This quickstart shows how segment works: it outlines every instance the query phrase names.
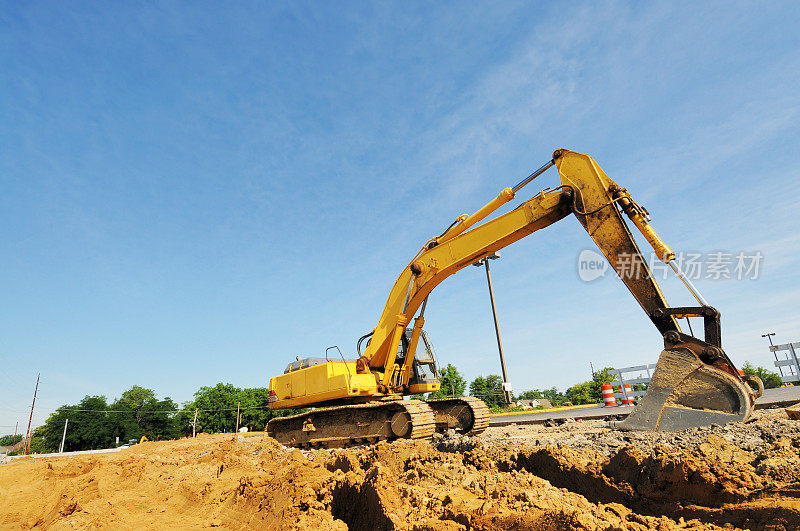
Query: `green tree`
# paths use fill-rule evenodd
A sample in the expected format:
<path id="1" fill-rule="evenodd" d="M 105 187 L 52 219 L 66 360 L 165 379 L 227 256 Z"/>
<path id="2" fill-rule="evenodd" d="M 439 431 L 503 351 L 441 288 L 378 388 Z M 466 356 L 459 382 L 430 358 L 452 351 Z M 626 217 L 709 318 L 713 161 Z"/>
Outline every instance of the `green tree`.
<path id="1" fill-rule="evenodd" d="M 563 393 L 559 392 L 555 386 L 550 389 L 546 389 L 542 390 L 536 389 L 525 391 L 515 397 L 515 400 L 543 399 L 547 399 L 552 405 L 557 405 L 566 400 Z"/>
<path id="2" fill-rule="evenodd" d="M 47 447 L 43 434 L 45 433 L 45 426 L 40 426 L 31 431 L 31 439 L 29 445 L 29 454 L 42 453 L 48 453 L 51 451 Z M 18 435 L 15 439 L 13 435 L 9 435 L 0 439 L 0 446 L 11 446 L 2 444 L 2 441 L 7 438 L 8 442 L 14 439 L 18 442 L 23 439 L 23 435 Z M 17 449 L 8 453 L 8 455 L 22 455 L 24 445 Z"/>
<path id="3" fill-rule="evenodd" d="M 765 389 L 775 388 L 779 388 L 783 383 L 780 376 L 776 373 L 768 370 L 762 367 L 754 367 L 750 362 L 746 362 L 742 368 L 745 375 L 750 375 L 759 377 L 764 385 Z"/>
<path id="4" fill-rule="evenodd" d="M 44 435 L 46 431 L 44 426 L 39 426 L 31 432 L 31 438 L 29 446 L 29 454 L 38 453 L 47 453 L 50 451 L 47 446 Z"/>
<path id="5" fill-rule="evenodd" d="M 63 405 L 51 414 L 39 431 L 43 452 L 54 452 L 59 450 L 65 423 L 69 419 L 64 445 L 65 451 L 73 451 L 108 448 L 115 446 L 117 436 L 121 442 L 131 439 L 139 439 L 143 434 L 152 440 L 172 438 L 179 435 L 175 419 L 177 406 L 170 398 L 158 399 L 153 391 L 139 386 L 134 386 L 121 394 L 119 399 L 109 405 L 104 396 L 87 396 L 76 405 Z"/>
<path id="6" fill-rule="evenodd" d="M 195 400 L 187 405 L 193 414 L 194 409 L 200 410 L 198 416 L 198 432 L 214 433 L 221 432 L 230 432 L 235 430 L 237 397 L 241 390 L 231 384 L 219 383 L 213 387 L 202 387 L 194 394 Z M 191 433 L 191 426 L 187 431 Z"/>
<path id="7" fill-rule="evenodd" d="M 486 382 L 486 378 L 482 376 L 478 376 L 470 382 L 469 389 L 470 395 L 475 397 L 480 398 L 486 402 L 486 398 L 488 395 Z"/>
<path id="8" fill-rule="evenodd" d="M 273 410 L 269 408 L 269 388 L 248 388 L 242 389 L 229 384 L 219 383 L 212 387 L 201 387 L 194 395 L 195 399 L 185 404 L 176 416 L 177 429 L 182 433 L 188 435 L 192 433 L 191 423 L 196 408 L 198 410 L 197 425 L 197 431 L 209 433 L 231 432 L 236 429 L 237 404 L 239 404 L 241 415 L 239 426 L 252 428 L 254 430 L 264 430 L 269 420 L 274 417 L 291 415 L 305 411 L 289 409 L 281 410 Z"/>
<path id="9" fill-rule="evenodd" d="M 17 434 L 16 437 L 12 434 L 9 434 L 4 436 L 0 437 L 0 446 L 7 447 L 12 446 L 22 440 L 23 436 L 22 434 Z"/>
<path id="10" fill-rule="evenodd" d="M 478 376 L 470 383 L 470 395 L 479 398 L 485 402 L 489 408 L 500 408 L 505 406 L 505 400 L 502 387 L 502 379 L 497 375 L 489 375 L 488 377 Z"/>
<path id="11" fill-rule="evenodd" d="M 594 386 L 594 382 L 587 381 L 571 386 L 565 393 L 566 400 L 575 404 L 586 404 L 595 402 L 593 390 Z"/>
<path id="12" fill-rule="evenodd" d="M 547 389 L 542 391 L 543 398 L 548 400 L 554 405 L 558 405 L 565 401 L 566 399 L 563 393 L 559 392 L 556 387 L 552 387 L 551 389 Z"/>
<path id="13" fill-rule="evenodd" d="M 544 397 L 541 391 L 536 389 L 532 390 L 525 391 L 514 397 L 518 400 L 526 400 L 543 399 Z"/>
<path id="14" fill-rule="evenodd" d="M 430 394 L 429 398 L 443 398 L 453 396 L 458 397 L 463 396 L 466 389 L 466 381 L 454 365 L 448 364 L 446 367 L 439 370 L 439 377 L 441 385 L 440 390 Z"/>
<path id="15" fill-rule="evenodd" d="M 241 402 L 241 413 L 240 426 L 246 426 L 251 429 L 257 431 L 264 430 L 269 420 L 277 414 L 268 408 L 269 388 L 245 388 L 240 391 L 236 399 Z"/>
<path id="16" fill-rule="evenodd" d="M 154 391 L 135 385 L 123 393 L 114 403 L 109 406 L 109 415 L 110 427 L 113 436 L 123 442 L 132 439 L 140 439 L 143 435 L 152 440 L 176 438 L 179 434 L 175 416 L 178 407 L 169 397 L 158 400 Z"/>
<path id="17" fill-rule="evenodd" d="M 105 396 L 87 396 L 76 405 L 63 405 L 51 414 L 40 429 L 39 433 L 43 440 L 42 447 L 42 452 L 54 452 L 59 450 L 65 421 L 69 419 L 65 442 L 65 451 L 72 451 L 96 449 L 113 447 L 114 441 L 108 417 L 108 407 Z"/>

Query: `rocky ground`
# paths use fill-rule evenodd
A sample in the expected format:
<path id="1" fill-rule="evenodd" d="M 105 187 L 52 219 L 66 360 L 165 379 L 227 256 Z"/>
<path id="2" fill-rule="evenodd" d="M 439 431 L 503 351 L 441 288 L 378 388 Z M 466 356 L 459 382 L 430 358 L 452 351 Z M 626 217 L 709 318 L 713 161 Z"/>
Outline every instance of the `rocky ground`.
<path id="1" fill-rule="evenodd" d="M 588 449 L 609 457 L 625 446 L 632 446 L 642 451 L 649 451 L 657 446 L 690 450 L 695 450 L 708 439 L 709 435 L 716 435 L 746 451 L 761 453 L 772 444 L 783 438 L 794 440 L 800 439 L 800 421 L 789 420 L 783 408 L 755 410 L 748 422 L 691 429 L 673 433 L 629 432 L 607 429 L 606 421 L 595 421 L 564 419 L 548 421 L 548 425 L 540 424 L 514 425 L 497 428 L 491 428 L 479 438 L 485 442 L 492 444 L 499 442 L 506 443 L 512 442 L 538 446 L 568 446 L 578 449 Z"/>
<path id="2" fill-rule="evenodd" d="M 476 439 L 447 434 L 428 442 L 401 442 L 351 449 L 303 451 L 288 449 L 267 437 L 208 436 L 177 441 L 145 443 L 115 454 L 20 460 L 0 467 L 0 528 L 55 527 L 182 527 L 357 529 L 715 529 L 719 528 L 800 529 L 800 421 L 789 420 L 782 410 L 759 411 L 749 423 L 666 434 L 625 433 L 608 430 L 601 421 L 575 421 L 556 426 L 527 425 L 492 428 Z"/>

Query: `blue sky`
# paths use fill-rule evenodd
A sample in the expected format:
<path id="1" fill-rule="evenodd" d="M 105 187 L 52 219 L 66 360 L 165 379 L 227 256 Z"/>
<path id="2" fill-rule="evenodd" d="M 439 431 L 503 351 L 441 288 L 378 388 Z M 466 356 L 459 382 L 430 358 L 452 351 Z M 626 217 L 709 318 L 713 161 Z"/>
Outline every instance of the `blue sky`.
<path id="1" fill-rule="evenodd" d="M 56 407 L 94 393 L 113 398 L 136 383 L 183 403 L 198 387 L 224 381 L 243 387 L 262 386 L 296 356 L 319 356 L 334 343 L 352 355 L 357 337 L 374 327 L 393 281 L 422 243 L 540 166 L 559 146 L 591 154 L 609 175 L 649 208 L 657 231 L 678 251 L 762 252 L 762 269 L 758 280 L 697 280 L 698 288 L 723 314 L 723 345 L 735 362 L 771 363 L 761 333 L 775 331 L 779 342 L 800 340 L 798 200 L 800 196 L 800 44 L 796 29 L 800 6 L 792 2 L 695 4 L 677 10 L 672 3 L 343 3 L 128 4 L 4 3 L 0 13 L 0 279 L 0 433 L 26 422 L 36 372 L 42 372 L 35 426 Z M 577 276 L 577 256 L 593 244 L 576 220 L 569 218 L 505 250 L 492 269 L 506 355 L 514 389 L 564 387 L 590 377 L 589 364 L 624 366 L 656 361 L 662 340 L 619 281 L 608 278 L 585 284 Z M 499 371 L 484 271 L 469 267 L 435 290 L 425 321 L 442 363 L 455 363 L 469 378 Z M 674 305 L 692 302 L 672 279 L 663 286 Z M 553 170 L 524 190 L 531 194 L 558 181 Z"/>

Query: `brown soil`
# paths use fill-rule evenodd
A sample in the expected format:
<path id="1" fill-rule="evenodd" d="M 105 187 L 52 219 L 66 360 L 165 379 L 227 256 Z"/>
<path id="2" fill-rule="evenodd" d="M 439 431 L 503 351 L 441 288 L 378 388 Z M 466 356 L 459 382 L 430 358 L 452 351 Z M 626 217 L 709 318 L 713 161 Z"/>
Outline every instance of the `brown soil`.
<path id="1" fill-rule="evenodd" d="M 615 446 L 617 437 L 631 437 L 607 430 L 601 423 L 572 423 L 550 429 L 538 426 L 491 428 L 479 438 L 439 437 L 432 443 L 406 441 L 357 449 L 308 451 L 290 450 L 267 437 L 209 436 L 177 441 L 144 443 L 118 453 L 20 460 L 0 466 L 0 529 L 37 527 L 185 528 L 196 527 L 315 529 L 706 529 L 729 528 L 766 529 L 800 529 L 800 423 L 771 412 L 746 425 L 665 436 L 650 434 Z M 752 439 L 752 450 L 736 438 L 741 434 Z M 594 440 L 611 442 L 593 450 Z"/>

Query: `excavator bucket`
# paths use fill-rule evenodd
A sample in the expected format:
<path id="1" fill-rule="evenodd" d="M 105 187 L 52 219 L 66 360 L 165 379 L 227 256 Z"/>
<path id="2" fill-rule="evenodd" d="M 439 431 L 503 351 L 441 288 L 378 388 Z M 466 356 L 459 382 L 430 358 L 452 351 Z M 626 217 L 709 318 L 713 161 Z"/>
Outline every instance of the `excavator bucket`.
<path id="1" fill-rule="evenodd" d="M 668 347 L 661 354 L 646 393 L 628 417 L 624 421 L 612 423 L 612 427 L 625 430 L 664 431 L 671 432 L 689 428 L 747 420 L 752 412 L 754 401 L 763 391 L 763 385 L 759 379 L 752 377 L 741 377 L 731 364 L 720 360 L 715 363 L 707 363 L 690 348 Z M 755 393 L 746 382 L 751 380 L 760 389 Z"/>

